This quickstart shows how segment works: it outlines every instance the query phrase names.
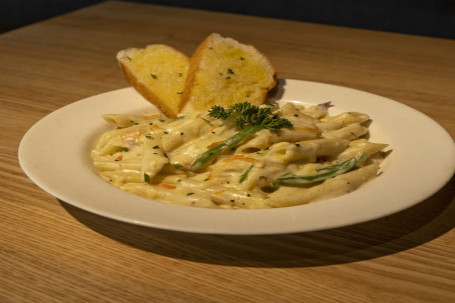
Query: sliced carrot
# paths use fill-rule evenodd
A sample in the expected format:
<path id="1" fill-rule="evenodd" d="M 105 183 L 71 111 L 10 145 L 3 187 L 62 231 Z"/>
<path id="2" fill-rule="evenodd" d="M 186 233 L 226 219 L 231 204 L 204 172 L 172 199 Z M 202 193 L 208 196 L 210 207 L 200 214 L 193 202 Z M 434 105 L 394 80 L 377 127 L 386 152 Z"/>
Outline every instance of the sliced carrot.
<path id="1" fill-rule="evenodd" d="M 177 187 L 174 185 L 165 183 L 161 183 L 157 185 L 159 186 L 170 189 L 174 189 Z"/>
<path id="2" fill-rule="evenodd" d="M 321 133 L 323 132 L 318 129 L 307 127 L 294 127 L 294 129 L 299 130 L 305 130 L 320 134 Z"/>
<path id="3" fill-rule="evenodd" d="M 242 156 L 244 155 L 236 155 L 229 157 L 222 160 L 224 162 L 229 162 L 239 160 L 239 161 L 252 162 L 258 162 L 258 160 L 253 158 Z"/>
<path id="4" fill-rule="evenodd" d="M 139 130 L 134 130 L 136 131 L 126 132 L 121 135 L 121 139 L 123 142 L 131 140 L 136 141 L 137 141 L 138 137 L 141 135 L 141 131 Z"/>
<path id="5" fill-rule="evenodd" d="M 208 149 L 214 148 L 215 147 L 222 143 L 224 141 L 216 141 L 218 142 L 214 142 L 206 147 Z"/>

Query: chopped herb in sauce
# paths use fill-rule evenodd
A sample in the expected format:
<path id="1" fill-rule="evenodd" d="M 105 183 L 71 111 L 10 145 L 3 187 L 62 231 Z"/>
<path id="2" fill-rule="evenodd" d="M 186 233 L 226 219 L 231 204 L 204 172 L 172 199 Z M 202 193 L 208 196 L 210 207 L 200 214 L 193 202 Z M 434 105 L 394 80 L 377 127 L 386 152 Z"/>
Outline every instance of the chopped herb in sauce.
<path id="1" fill-rule="evenodd" d="M 211 125 L 211 121 L 207 119 L 203 118 L 200 118 L 206 122 Z"/>
<path id="2" fill-rule="evenodd" d="M 183 167 L 183 165 L 178 163 L 174 163 L 173 166 L 177 169 L 179 169 Z"/>
<path id="3" fill-rule="evenodd" d="M 242 183 L 247 179 L 248 175 L 253 168 L 254 168 L 254 164 L 250 165 L 248 169 L 242 174 L 239 180 L 239 183 Z"/>
<path id="4" fill-rule="evenodd" d="M 148 174 L 144 173 L 144 181 L 148 183 L 150 182 L 150 176 Z"/>
<path id="5" fill-rule="evenodd" d="M 170 121 L 167 122 L 170 123 L 174 122 L 178 120 L 184 119 L 185 117 L 183 114 L 182 116 L 178 116 L 178 117 Z"/>

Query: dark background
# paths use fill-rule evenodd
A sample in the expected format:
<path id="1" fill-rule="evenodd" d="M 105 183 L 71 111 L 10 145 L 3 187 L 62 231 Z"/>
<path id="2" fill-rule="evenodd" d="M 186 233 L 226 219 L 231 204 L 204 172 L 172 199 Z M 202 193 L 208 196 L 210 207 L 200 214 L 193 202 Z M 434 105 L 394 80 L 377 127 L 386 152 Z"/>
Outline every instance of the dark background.
<path id="1" fill-rule="evenodd" d="M 138 0 L 130 2 L 139 2 L 199 9 L 292 20 L 376 30 L 444 38 L 455 39 L 455 0 L 336 0 L 200 0 Z M 97 3 L 103 0 L 0 0 L 0 32 L 4 32 L 30 24 Z"/>

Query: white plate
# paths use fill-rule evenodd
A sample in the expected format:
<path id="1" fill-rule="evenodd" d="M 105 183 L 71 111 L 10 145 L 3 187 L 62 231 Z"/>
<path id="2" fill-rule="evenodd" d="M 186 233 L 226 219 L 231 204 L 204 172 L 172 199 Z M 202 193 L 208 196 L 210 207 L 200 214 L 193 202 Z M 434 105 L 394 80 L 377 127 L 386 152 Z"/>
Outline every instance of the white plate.
<path id="1" fill-rule="evenodd" d="M 455 171 L 455 145 L 449 134 L 433 120 L 412 108 L 383 97 L 352 89 L 320 83 L 292 80 L 281 80 L 284 90 L 279 102 L 300 101 L 306 104 L 317 104 L 330 101 L 335 105 L 330 110 L 331 114 L 347 111 L 356 111 L 369 114 L 373 121 L 370 127 L 370 141 L 388 143 L 393 150 L 383 165 L 383 174 L 354 192 L 337 198 L 294 207 L 256 210 L 228 210 L 195 208 L 173 205 L 146 199 L 120 190 L 102 180 L 94 173 L 90 162 L 89 153 L 96 139 L 111 127 L 100 117 L 107 113 L 126 113 L 146 114 L 158 111 L 131 88 L 122 89 L 87 98 L 64 107 L 48 115 L 33 126 L 24 136 L 19 148 L 20 165 L 30 179 L 43 189 L 63 201 L 90 212 L 118 220 L 150 227 L 189 232 L 223 234 L 272 234 L 311 231 L 333 228 L 367 221 L 389 215 L 417 204 L 435 193 L 449 181 Z"/>

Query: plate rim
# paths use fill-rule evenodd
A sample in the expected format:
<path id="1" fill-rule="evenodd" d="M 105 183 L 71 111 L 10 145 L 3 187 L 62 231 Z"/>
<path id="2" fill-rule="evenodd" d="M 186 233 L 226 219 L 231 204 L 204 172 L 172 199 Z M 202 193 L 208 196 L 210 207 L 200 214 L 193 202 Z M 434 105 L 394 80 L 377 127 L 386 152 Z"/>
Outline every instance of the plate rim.
<path id="1" fill-rule="evenodd" d="M 324 215 L 325 222 L 303 225 L 298 221 L 302 219 L 302 208 L 313 214 L 319 214 L 324 207 L 318 206 L 324 203 L 335 210 L 342 212 L 341 206 L 353 207 L 351 199 L 361 198 L 365 196 L 363 187 L 347 195 L 305 205 L 273 209 L 249 210 L 228 210 L 195 208 L 155 202 L 154 210 L 164 217 L 154 222 L 150 222 L 142 218 L 136 219 L 130 216 L 122 216 L 115 212 L 104 211 L 93 206 L 94 200 L 88 203 L 80 203 L 72 196 L 59 189 L 54 188 L 40 175 L 27 150 L 29 146 L 37 143 L 31 141 L 38 131 L 49 126 L 46 123 L 59 116 L 63 116 L 77 107 L 90 108 L 91 103 L 102 102 L 103 98 L 119 95 L 130 95 L 138 103 L 134 110 L 145 107 L 155 110 L 154 106 L 147 102 L 131 87 L 123 88 L 85 98 L 67 105 L 45 116 L 33 125 L 24 135 L 19 145 L 18 152 L 19 163 L 22 169 L 31 180 L 44 190 L 60 200 L 89 212 L 112 219 L 128 223 L 149 227 L 186 232 L 214 234 L 245 235 L 276 234 L 304 232 L 328 229 L 360 223 L 380 218 L 400 211 L 420 203 L 441 189 L 451 178 L 455 169 L 455 145 L 449 133 L 434 120 L 420 111 L 391 99 L 375 94 L 356 89 L 326 83 L 289 79 L 280 79 L 281 84 L 285 87 L 284 93 L 279 100 L 284 98 L 295 99 L 293 94 L 298 94 L 302 87 L 322 87 L 328 90 L 340 91 L 347 94 L 370 96 L 396 108 L 401 108 L 424 120 L 428 125 L 432 125 L 434 131 L 439 132 L 449 149 L 446 153 L 454 155 L 454 160 L 446 166 L 447 169 L 443 177 L 439 178 L 438 186 L 426 189 L 421 198 L 401 205 L 392 209 L 376 209 L 376 213 L 366 216 L 356 212 L 351 220 L 339 220 L 329 221 L 337 215 Z M 115 193 L 122 198 L 135 200 L 148 205 L 151 200 L 125 192 L 107 183 L 95 175 L 105 185 L 98 189 L 94 191 L 98 194 L 102 194 L 104 189 Z M 291 220 L 288 224 L 282 220 L 283 225 L 278 228 L 267 226 L 256 226 L 247 220 L 256 220 L 257 224 L 264 224 L 264 219 L 259 216 L 269 217 L 274 215 Z M 202 216 L 206 219 L 215 216 L 216 220 L 211 219 L 204 224 L 195 224 L 184 216 Z M 224 212 L 222 220 L 234 220 L 231 222 L 224 222 L 220 225 L 220 212 Z M 246 229 L 240 229 L 233 224 L 240 222 Z M 176 224 L 174 220 L 181 220 L 184 224 Z M 90 173 L 95 174 L 92 169 Z"/>

